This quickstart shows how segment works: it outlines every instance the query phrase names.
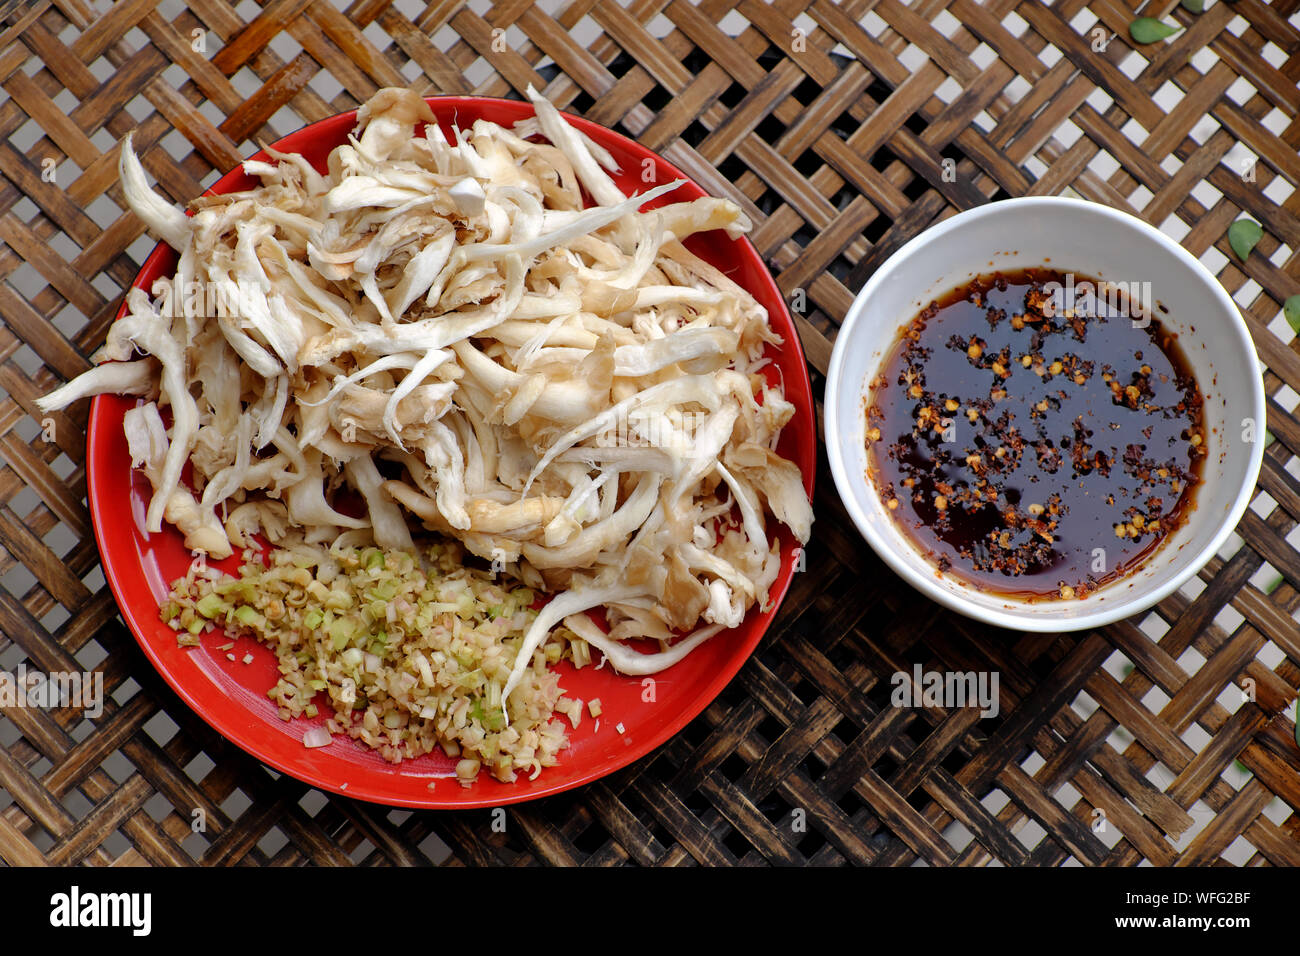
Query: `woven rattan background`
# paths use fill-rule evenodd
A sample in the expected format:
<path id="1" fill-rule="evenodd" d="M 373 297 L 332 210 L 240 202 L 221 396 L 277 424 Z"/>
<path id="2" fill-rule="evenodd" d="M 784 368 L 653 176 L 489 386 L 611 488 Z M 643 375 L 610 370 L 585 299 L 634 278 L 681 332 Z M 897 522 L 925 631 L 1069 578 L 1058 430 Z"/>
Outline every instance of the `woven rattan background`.
<path id="1" fill-rule="evenodd" d="M 1280 303 L 1299 290 L 1300 2 L 1218 1 L 1196 16 L 1165 0 L 1140 10 L 1187 27 L 1169 41 L 1136 49 L 1127 32 L 1133 1 L 815 0 L 594 3 L 379 2 L 177 0 L 41 0 L 18 8 L 0 28 L 0 574 L 0 667 L 101 668 L 113 699 L 96 722 L 75 711 L 9 707 L 0 719 L 0 858 L 9 864 L 772 863 L 1297 864 L 1300 860 L 1300 755 L 1292 736 L 1299 679 L 1300 355 Z M 1231 544 L 1191 585 L 1147 615 L 1092 633 L 1041 638 L 991 630 L 942 611 L 899 583 L 866 549 L 839 508 L 828 471 L 820 475 L 815 538 L 777 627 L 724 695 L 670 744 L 636 765 L 575 793 L 508 810 L 499 834 L 488 811 L 410 814 L 332 797 L 273 774 L 211 732 L 157 677 L 119 620 L 100 567 L 84 503 L 84 402 L 45 439 L 32 398 L 82 370 L 152 242 L 124 209 L 115 179 L 116 143 L 134 127 L 149 170 L 176 201 L 186 201 L 262 142 L 356 104 L 382 85 L 515 96 L 531 81 L 558 103 L 659 150 L 713 192 L 740 200 L 757 224 L 753 239 L 788 295 L 807 298 L 800 329 L 819 390 L 836 326 L 863 280 L 899 245 L 944 215 L 1004 196 L 1072 193 L 1131 211 L 1166 230 L 1209 266 L 1242 307 L 1266 366 L 1270 434 L 1258 495 Z M 1000 671 L 1002 714 L 890 707 L 890 674 L 918 662 L 931 669 Z M 1244 213 L 1264 225 L 1264 238 L 1245 263 L 1230 252 L 1225 229 Z"/>

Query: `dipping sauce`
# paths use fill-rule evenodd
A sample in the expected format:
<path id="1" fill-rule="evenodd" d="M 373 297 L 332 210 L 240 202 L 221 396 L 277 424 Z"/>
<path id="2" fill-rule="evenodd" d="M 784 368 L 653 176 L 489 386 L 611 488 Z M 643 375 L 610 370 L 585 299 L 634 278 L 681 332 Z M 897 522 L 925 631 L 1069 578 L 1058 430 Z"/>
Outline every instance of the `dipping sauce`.
<path id="1" fill-rule="evenodd" d="M 867 397 L 868 478 L 901 528 L 938 567 L 982 590 L 1027 600 L 1080 598 L 1141 566 L 1189 512 L 1207 450 L 1200 391 L 1174 339 L 1144 307 L 1116 287 L 1046 268 L 982 275 L 930 304 L 906 327 Z"/>

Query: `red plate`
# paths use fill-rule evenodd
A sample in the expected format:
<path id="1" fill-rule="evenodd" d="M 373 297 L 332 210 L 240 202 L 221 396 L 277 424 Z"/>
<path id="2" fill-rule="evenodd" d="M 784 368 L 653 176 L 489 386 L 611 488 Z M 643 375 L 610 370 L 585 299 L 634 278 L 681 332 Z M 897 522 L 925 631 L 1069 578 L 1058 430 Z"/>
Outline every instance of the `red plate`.
<path id="1" fill-rule="evenodd" d="M 759 642 L 788 589 L 796 560 L 795 539 L 781 526 L 783 567 L 771 590 L 772 608 L 762 613 L 755 607 L 738 628 L 717 635 L 675 666 L 655 676 L 653 685 L 614 674 L 609 667 L 576 669 L 560 664 L 561 685 L 570 697 L 599 698 L 604 709 L 598 725 L 586 713 L 556 765 L 507 785 L 484 774 L 468 789 L 454 779 L 454 762 L 437 754 L 393 765 L 344 736 L 324 748 L 308 749 L 302 743 L 303 731 L 325 719 L 282 721 L 265 694 L 278 678 L 273 653 L 247 638 L 228 651 L 220 649 L 231 639 L 220 632 L 203 636 L 201 648 L 178 649 L 174 632 L 159 620 L 158 608 L 172 581 L 184 575 L 192 559 L 179 533 L 169 525 L 153 536 L 142 529 L 150 490 L 147 480 L 132 470 L 122 427 L 123 414 L 136 400 L 102 395 L 92 402 L 88 427 L 87 480 L 90 509 L 107 579 L 127 622 L 144 651 L 172 688 L 221 734 L 268 765 L 319 788 L 364 800 L 417 808 L 464 808 L 497 806 L 562 792 L 620 769 L 665 742 L 706 707 L 737 672 Z M 715 231 L 687 240 L 693 251 L 728 274 L 766 308 L 785 345 L 770 351 L 769 381 L 782 382 L 797 414 L 783 432 L 778 451 L 800 467 L 811 497 L 817 447 L 810 382 L 796 330 L 777 287 L 752 244 Z M 686 178 L 677 168 L 633 141 L 586 120 L 569 116 L 568 120 L 609 151 L 623 170 L 613 179 L 629 195 L 648 189 L 642 170 L 654 169 L 654 183 Z M 428 100 L 445 132 L 481 118 L 507 126 L 534 113 L 531 105 L 519 101 L 471 97 L 433 97 Z M 355 111 L 314 123 L 274 144 L 279 151 L 299 152 L 323 172 L 328 154 L 355 127 Z M 174 275 L 176 253 L 161 243 L 146 261 L 134 285 L 148 290 L 156 277 Z M 256 187 L 259 182 L 238 167 L 219 180 L 209 192 L 221 193 Z M 690 181 L 650 206 L 705 196 L 704 190 Z M 236 574 L 236 558 L 220 565 Z"/>

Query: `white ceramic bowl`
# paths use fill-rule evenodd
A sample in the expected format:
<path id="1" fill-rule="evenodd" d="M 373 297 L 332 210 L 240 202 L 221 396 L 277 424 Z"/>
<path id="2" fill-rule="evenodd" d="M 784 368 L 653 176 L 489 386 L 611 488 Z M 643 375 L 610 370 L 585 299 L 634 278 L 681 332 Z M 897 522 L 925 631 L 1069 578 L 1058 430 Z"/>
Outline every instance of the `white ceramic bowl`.
<path id="1" fill-rule="evenodd" d="M 867 281 L 844 320 L 834 345 L 825 392 L 825 433 L 832 474 L 847 509 L 865 539 L 894 571 L 928 596 L 951 609 L 995 625 L 1029 631 L 1068 631 L 1094 627 L 1136 614 L 1154 605 L 1188 580 L 1223 546 L 1251 499 L 1261 462 L 1264 444 L 1265 399 L 1259 363 L 1249 332 L 1233 301 L 1211 273 L 1177 243 L 1142 220 L 1099 204 L 1066 198 L 1032 197 L 992 203 L 951 217 L 904 245 Z M 1208 453 L 1193 510 L 1184 523 L 1141 568 L 1081 599 L 1028 602 L 983 592 L 936 568 L 898 527 L 867 479 L 864 396 L 903 326 L 932 300 L 983 273 L 1038 266 L 1115 282 L 1149 282 L 1153 298 L 1169 311 L 1156 313 L 1163 326 L 1175 333 L 1203 394 Z"/>

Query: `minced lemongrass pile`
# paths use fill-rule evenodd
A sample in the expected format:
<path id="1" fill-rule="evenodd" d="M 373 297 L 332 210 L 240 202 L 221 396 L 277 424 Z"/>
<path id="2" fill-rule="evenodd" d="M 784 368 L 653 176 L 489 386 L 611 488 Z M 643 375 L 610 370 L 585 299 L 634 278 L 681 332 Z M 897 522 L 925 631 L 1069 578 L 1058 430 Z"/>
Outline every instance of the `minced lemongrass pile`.
<path id="1" fill-rule="evenodd" d="M 303 545 L 271 551 L 266 565 L 249 553 L 237 579 L 198 565 L 175 583 L 160 612 L 184 646 L 198 646 L 202 633 L 218 628 L 233 636 L 250 636 L 277 653 L 281 677 L 269 693 L 283 719 L 317 716 L 316 697 L 324 691 L 335 714 L 303 737 L 307 747 L 328 744 L 331 734 L 346 732 L 393 762 L 441 750 L 458 761 L 455 775 L 467 787 L 483 768 L 505 783 L 522 773 L 535 777 L 569 744 L 565 725 L 554 713 L 564 713 L 576 729 L 583 701 L 564 698 L 557 673 L 549 667 L 566 657 L 578 668 L 592 662 L 587 642 L 561 627 L 532 653 L 531 663 L 503 709 L 502 694 L 525 634 L 537 615 L 533 590 L 497 581 L 489 572 L 465 566 L 462 548 L 450 540 L 429 547 L 424 568 L 411 553 L 374 548 L 329 550 Z"/>

